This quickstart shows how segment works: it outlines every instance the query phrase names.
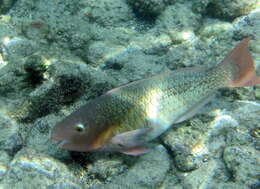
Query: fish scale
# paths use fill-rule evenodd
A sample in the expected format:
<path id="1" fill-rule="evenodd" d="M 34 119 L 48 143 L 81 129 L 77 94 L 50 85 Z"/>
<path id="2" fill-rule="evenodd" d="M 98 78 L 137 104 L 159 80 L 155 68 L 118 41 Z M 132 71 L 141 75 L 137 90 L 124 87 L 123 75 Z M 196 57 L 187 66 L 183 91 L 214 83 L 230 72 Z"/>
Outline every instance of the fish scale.
<path id="1" fill-rule="evenodd" d="M 167 130 L 172 125 L 187 120 L 197 113 L 201 107 L 207 103 L 218 89 L 224 87 L 237 87 L 252 86 L 260 84 L 260 78 L 256 75 L 251 55 L 247 47 L 250 37 L 241 42 L 225 57 L 223 61 L 211 68 L 187 68 L 167 73 L 162 74 L 128 84 L 109 91 L 105 94 L 91 101 L 68 116 L 63 120 L 55 125 L 53 129 L 52 136 L 52 141 L 62 141 L 62 148 L 77 151 L 105 150 L 110 151 L 119 151 L 123 153 L 134 155 L 141 154 L 149 151 L 143 147 L 145 143 L 157 137 Z"/>
<path id="2" fill-rule="evenodd" d="M 124 117 L 122 122 L 118 125 L 114 132 L 116 134 L 140 128 L 151 127 L 162 127 L 160 132 L 157 132 L 157 135 L 170 127 L 178 117 L 189 109 L 193 107 L 196 102 L 204 98 L 222 86 L 226 78 L 222 76 L 219 80 L 218 74 L 215 74 L 215 70 L 208 69 L 210 71 L 193 74 L 191 71 L 183 72 L 179 72 L 167 74 L 158 78 L 155 77 L 151 80 L 144 80 L 138 84 L 143 86 L 139 88 L 137 94 L 135 89 L 139 87 L 138 85 L 129 86 L 121 89 L 112 94 L 115 100 L 123 101 L 133 105 L 128 111 Z M 149 120 L 155 120 L 160 124 L 149 124 Z M 212 75 L 218 76 L 213 79 Z M 157 137 L 153 133 L 152 137 Z M 146 139 L 149 140 L 151 136 Z"/>

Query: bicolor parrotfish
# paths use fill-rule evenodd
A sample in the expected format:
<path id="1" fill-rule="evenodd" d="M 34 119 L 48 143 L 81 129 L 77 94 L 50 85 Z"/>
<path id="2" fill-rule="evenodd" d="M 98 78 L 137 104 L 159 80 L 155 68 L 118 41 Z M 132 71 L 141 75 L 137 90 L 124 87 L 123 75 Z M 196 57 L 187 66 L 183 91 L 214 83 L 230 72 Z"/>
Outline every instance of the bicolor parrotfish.
<path id="1" fill-rule="evenodd" d="M 208 103 L 216 91 L 221 88 L 228 87 L 237 87 L 252 86 L 260 84 L 260 77 L 257 77 L 251 55 L 248 49 L 248 45 L 250 38 L 246 38 L 239 43 L 220 63 L 212 67 L 202 67 L 186 68 L 153 76 L 149 78 L 133 82 L 111 90 L 84 105 L 61 121 L 54 126 L 51 137 L 53 142 L 60 142 L 60 148 L 65 149 L 84 152 L 89 151 L 118 151 L 127 154 L 134 155 L 143 154 L 149 150 L 143 146 L 150 141 L 156 138 L 173 126 L 174 124 L 179 123 L 188 119 L 195 115 L 201 107 Z"/>

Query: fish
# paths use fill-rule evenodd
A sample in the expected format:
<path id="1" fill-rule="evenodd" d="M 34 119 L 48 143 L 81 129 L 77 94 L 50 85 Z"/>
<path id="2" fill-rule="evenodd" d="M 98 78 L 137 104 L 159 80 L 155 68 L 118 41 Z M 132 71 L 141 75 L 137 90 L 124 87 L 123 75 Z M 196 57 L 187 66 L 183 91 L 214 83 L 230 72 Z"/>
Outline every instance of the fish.
<path id="1" fill-rule="evenodd" d="M 102 151 L 119 152 L 130 155 L 140 155 L 148 152 L 147 144 L 154 139 L 158 137 L 176 124 L 182 122 L 191 118 L 206 104 L 211 100 L 218 89 L 226 87 L 237 87 L 254 86 L 260 83 L 260 78 L 256 74 L 252 57 L 248 48 L 250 37 L 243 40 L 232 49 L 221 62 L 212 67 L 198 67 L 186 68 L 164 73 L 140 80 L 115 88 L 96 98 L 90 101 L 66 117 L 55 125 L 52 130 L 51 137 L 52 142 L 59 143 L 59 148 L 64 149 L 81 152 L 96 151 Z"/>

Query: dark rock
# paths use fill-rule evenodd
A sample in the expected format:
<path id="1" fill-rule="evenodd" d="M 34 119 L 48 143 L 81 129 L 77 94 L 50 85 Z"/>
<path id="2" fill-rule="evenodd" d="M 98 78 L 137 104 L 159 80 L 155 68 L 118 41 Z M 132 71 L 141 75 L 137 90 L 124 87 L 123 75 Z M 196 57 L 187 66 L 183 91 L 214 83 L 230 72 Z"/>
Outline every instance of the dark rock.
<path id="1" fill-rule="evenodd" d="M 19 133 L 19 126 L 16 122 L 16 121 L 10 118 L 9 117 L 9 116 L 3 113 L 0 113 L 0 131 L 1 129 L 0 138 L 0 150 L 4 150 L 5 151 L 11 156 L 15 155 L 22 147 L 23 145 L 23 141 Z"/>
<path id="2" fill-rule="evenodd" d="M 165 8 L 169 2 L 168 0 L 126 0 L 133 9 L 135 13 L 141 16 L 150 17 L 158 16 Z"/>
<path id="3" fill-rule="evenodd" d="M 82 95 L 86 88 L 89 83 L 90 79 L 88 75 L 88 70 L 82 69 L 79 65 L 63 62 L 58 62 L 54 65 L 49 67 L 47 71 L 50 76 L 55 82 L 49 80 L 45 82 L 24 101 L 21 106 L 16 113 L 19 120 L 27 122 L 34 120 L 40 117 L 45 116 L 50 113 L 58 111 L 62 105 L 70 104 Z M 78 71 L 72 71 L 76 69 Z"/>
<path id="4" fill-rule="evenodd" d="M 8 12 L 9 9 L 12 8 L 12 7 L 17 0 L 1 0 L 0 5 L 0 14 L 2 14 Z"/>
<path id="5" fill-rule="evenodd" d="M 231 178 L 232 176 L 233 181 L 240 183 L 246 186 L 254 185 L 255 183 L 259 182 L 260 163 L 257 159 L 260 157 L 260 155 L 259 151 L 247 146 L 243 146 L 243 149 L 239 146 L 230 146 L 226 148 L 225 147 L 224 156 L 224 160 L 226 164 L 228 169 L 232 175 Z"/>
<path id="6" fill-rule="evenodd" d="M 144 155 L 139 157 L 135 164 L 126 173 L 120 176 L 117 176 L 111 183 L 102 185 L 97 185 L 89 188 L 92 189 L 129 189 L 136 188 L 140 189 L 151 188 L 157 188 L 163 180 L 169 170 L 170 166 L 170 160 L 166 150 L 160 145 L 148 153 Z"/>
<path id="7" fill-rule="evenodd" d="M 26 79 L 30 84 L 34 86 L 42 83 L 44 79 L 44 72 L 47 71 L 47 66 L 44 61 L 45 61 L 43 57 L 38 55 L 33 55 L 29 57 L 28 57 L 25 63 L 24 64 L 24 68 L 27 74 L 27 78 Z"/>
<path id="8" fill-rule="evenodd" d="M 212 2 L 208 4 L 207 9 L 207 14 L 217 18 L 222 18 L 232 20 L 240 16 L 242 16 L 248 14 L 252 9 L 256 7 L 258 1 L 256 0 L 213 0 Z"/>
<path id="9" fill-rule="evenodd" d="M 32 149 L 27 148 L 19 152 L 10 163 L 9 168 L 7 172 L 4 176 L 2 183 L 1 182 L 3 188 L 17 188 L 15 189 L 22 188 L 47 188 L 55 183 L 59 180 L 63 180 L 64 186 L 69 185 L 74 182 L 73 177 L 65 165 L 58 161 L 44 154 L 39 153 Z"/>

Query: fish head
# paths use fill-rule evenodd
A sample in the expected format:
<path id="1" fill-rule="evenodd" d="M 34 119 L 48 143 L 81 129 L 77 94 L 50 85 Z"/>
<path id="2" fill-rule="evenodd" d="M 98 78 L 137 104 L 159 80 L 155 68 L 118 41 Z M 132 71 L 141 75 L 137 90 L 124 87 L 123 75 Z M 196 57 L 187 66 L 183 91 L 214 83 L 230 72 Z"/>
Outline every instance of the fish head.
<path id="1" fill-rule="evenodd" d="M 100 147 L 106 142 L 104 136 L 101 141 L 100 133 L 105 129 L 104 127 L 106 126 L 101 118 L 100 119 L 99 113 L 93 105 L 85 105 L 74 112 L 55 125 L 52 130 L 51 136 L 51 140 L 56 143 L 59 143 L 59 148 L 64 149 L 83 152 L 90 151 L 94 150 Z"/>
<path id="2" fill-rule="evenodd" d="M 65 119 L 55 125 L 52 131 L 51 139 L 54 143 L 55 142 L 59 143 L 59 147 L 62 149 L 65 149 L 79 151 L 87 151 L 91 150 L 85 142 L 88 136 L 87 129 L 88 126 L 80 122 L 72 122 L 71 120 Z"/>

